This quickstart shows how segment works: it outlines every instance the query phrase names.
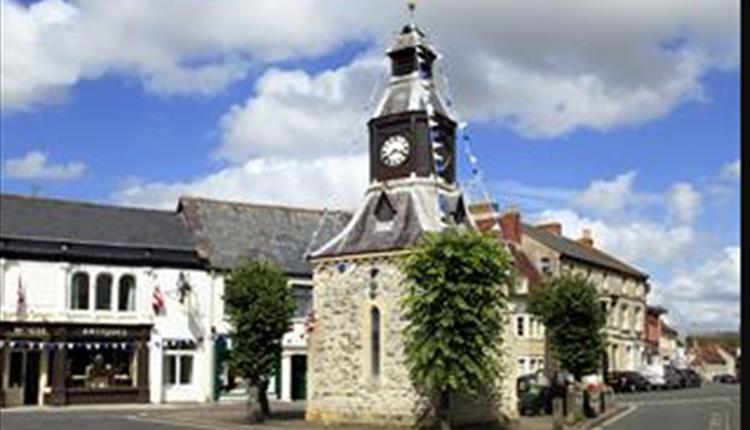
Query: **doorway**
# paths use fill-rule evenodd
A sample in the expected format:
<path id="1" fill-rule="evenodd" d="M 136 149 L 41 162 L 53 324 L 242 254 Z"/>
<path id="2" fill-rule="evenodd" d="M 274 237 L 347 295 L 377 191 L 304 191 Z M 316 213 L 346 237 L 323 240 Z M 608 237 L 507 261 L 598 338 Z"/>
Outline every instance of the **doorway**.
<path id="1" fill-rule="evenodd" d="M 37 405 L 39 402 L 39 387 L 40 365 L 40 351 L 28 351 L 26 355 L 26 368 L 24 384 L 24 396 L 23 401 L 25 405 Z"/>
<path id="2" fill-rule="evenodd" d="M 293 355 L 291 358 L 292 369 L 291 370 L 292 375 L 291 386 L 291 400 L 306 400 L 306 381 L 307 359 L 305 355 Z"/>

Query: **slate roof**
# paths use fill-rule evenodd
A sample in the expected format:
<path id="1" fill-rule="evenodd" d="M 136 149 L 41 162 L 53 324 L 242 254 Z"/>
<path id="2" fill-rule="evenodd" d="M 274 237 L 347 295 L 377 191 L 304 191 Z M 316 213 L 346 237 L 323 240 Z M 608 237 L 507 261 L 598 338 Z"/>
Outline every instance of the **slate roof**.
<path id="1" fill-rule="evenodd" d="M 522 224 L 523 233 L 560 253 L 563 257 L 576 260 L 611 270 L 643 280 L 648 279 L 648 274 L 627 264 L 604 252 L 593 247 L 587 246 L 567 238 L 527 224 Z"/>
<path id="2" fill-rule="evenodd" d="M 341 211 L 328 211 L 324 219 L 324 211 L 290 207 L 222 201 L 193 197 L 181 197 L 178 210 L 185 218 L 195 237 L 199 253 L 207 259 L 212 267 L 222 270 L 231 270 L 247 259 L 263 259 L 273 261 L 282 266 L 289 275 L 311 276 L 311 267 L 306 258 L 308 253 L 327 241 L 342 229 L 351 218 L 351 214 Z M 320 227 L 319 233 L 313 238 L 314 234 Z"/>
<path id="3" fill-rule="evenodd" d="M 98 204 L 10 194 L 0 194 L 0 254 L 6 255 L 10 254 L 38 258 L 101 260 L 137 263 L 162 264 L 201 265 L 194 247 L 191 234 L 178 214 L 173 211 L 165 211 L 111 206 Z"/>
<path id="4" fill-rule="evenodd" d="M 410 180 L 399 186 L 376 185 L 369 190 L 364 203 L 345 228 L 334 238 L 319 248 L 314 248 L 311 258 L 318 258 L 395 251 L 407 249 L 417 244 L 424 232 L 441 230 L 446 227 L 445 221 L 449 218 L 455 223 L 469 227 L 473 227 L 467 213 L 460 191 L 438 190 L 433 180 Z M 392 219 L 386 221 L 378 220 L 378 204 L 387 204 L 393 211 Z"/>

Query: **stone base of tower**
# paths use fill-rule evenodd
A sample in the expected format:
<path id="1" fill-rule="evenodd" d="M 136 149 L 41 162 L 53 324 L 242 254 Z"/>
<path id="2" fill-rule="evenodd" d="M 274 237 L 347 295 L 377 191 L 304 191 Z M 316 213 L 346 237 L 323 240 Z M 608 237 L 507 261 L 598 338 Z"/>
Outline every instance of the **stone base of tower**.
<path id="1" fill-rule="evenodd" d="M 398 255 L 383 255 L 376 257 L 345 259 L 327 259 L 314 264 L 314 297 L 315 323 L 309 338 L 308 350 L 307 421 L 329 424 L 365 424 L 394 427 L 412 427 L 417 419 L 415 407 L 418 397 L 412 386 L 404 360 L 402 332 L 406 322 L 402 317 L 400 303 L 403 290 L 403 275 L 398 268 Z M 518 418 L 515 390 L 515 360 L 509 356 L 505 360 L 509 365 L 504 366 L 511 371 L 501 385 L 502 391 L 498 397 L 499 410 L 489 402 L 457 401 L 452 415 L 456 425 L 495 422 L 510 424 Z M 380 326 L 378 335 L 373 333 L 373 309 L 377 309 Z M 509 323 L 505 343 L 509 353 L 513 348 Z M 373 337 L 379 338 L 378 345 L 373 344 Z"/>

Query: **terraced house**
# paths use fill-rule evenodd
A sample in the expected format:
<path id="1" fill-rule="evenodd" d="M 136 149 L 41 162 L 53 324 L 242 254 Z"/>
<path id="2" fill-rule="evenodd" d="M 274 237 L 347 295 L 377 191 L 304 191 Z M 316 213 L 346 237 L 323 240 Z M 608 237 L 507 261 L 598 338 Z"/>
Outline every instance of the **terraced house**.
<path id="1" fill-rule="evenodd" d="M 557 276 L 564 273 L 581 274 L 595 284 L 599 293 L 601 305 L 607 315 L 606 330 L 607 353 L 603 360 L 603 368 L 610 370 L 636 370 L 646 361 L 645 328 L 646 299 L 650 289 L 647 274 L 640 270 L 595 247 L 590 231 L 584 230 L 580 238 L 574 240 L 562 235 L 562 225 L 556 222 L 533 226 L 522 222 L 514 207 L 500 214 L 495 207 L 495 212 L 486 212 L 475 217 L 477 223 L 486 227 L 488 219 L 514 219 L 520 231 L 515 235 L 525 256 L 529 259 L 543 276 Z M 529 332 L 533 335 L 535 323 L 532 317 L 523 311 L 524 305 L 516 305 L 514 316 L 518 334 Z M 539 352 L 539 342 L 543 342 L 543 334 L 539 334 L 540 340 L 528 344 L 528 351 L 518 351 L 519 360 L 526 355 L 533 356 Z M 535 333 L 543 333 L 543 327 L 539 327 Z"/>

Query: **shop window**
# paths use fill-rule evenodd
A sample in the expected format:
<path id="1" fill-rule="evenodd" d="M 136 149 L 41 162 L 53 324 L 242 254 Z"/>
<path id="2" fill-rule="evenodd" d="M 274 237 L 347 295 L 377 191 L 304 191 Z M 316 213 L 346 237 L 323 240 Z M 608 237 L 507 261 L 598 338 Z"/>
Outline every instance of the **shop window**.
<path id="1" fill-rule="evenodd" d="M 192 383 L 193 367 L 193 354 L 173 354 L 171 353 L 164 356 L 163 363 L 163 381 L 165 385 L 188 385 Z"/>
<path id="2" fill-rule="evenodd" d="M 182 355 L 179 360 L 180 366 L 179 378 L 180 384 L 191 384 L 192 380 L 193 362 L 193 355 Z"/>
<path id="3" fill-rule="evenodd" d="M 292 284 L 293 292 L 295 300 L 295 318 L 303 318 L 308 315 L 312 308 L 312 288 L 306 285 Z"/>
<path id="4" fill-rule="evenodd" d="M 9 387 L 19 387 L 23 386 L 23 382 L 24 358 L 22 351 L 12 351 L 10 358 L 10 368 Z"/>
<path id="5" fill-rule="evenodd" d="M 370 314 L 371 336 L 370 354 L 371 356 L 371 376 L 375 378 L 379 377 L 380 373 L 381 358 L 380 355 L 380 312 L 377 307 L 372 307 Z"/>
<path id="6" fill-rule="evenodd" d="M 135 311 L 136 282 L 134 276 L 130 275 L 124 275 L 119 279 L 118 302 L 118 311 Z"/>
<path id="7" fill-rule="evenodd" d="M 175 355 L 165 355 L 163 365 L 164 385 L 175 385 L 177 381 L 176 372 L 177 366 L 176 362 L 177 358 Z"/>
<path id="8" fill-rule="evenodd" d="M 92 342 L 84 346 L 78 346 L 68 351 L 69 361 L 69 372 L 67 386 L 72 387 L 105 388 L 115 386 L 134 386 L 134 373 L 135 354 L 131 348 L 123 349 L 120 343 L 113 344 Z"/>
<path id="9" fill-rule="evenodd" d="M 112 286 L 113 280 L 112 275 L 105 273 L 97 275 L 96 283 L 95 310 L 110 310 L 112 301 Z"/>
<path id="10" fill-rule="evenodd" d="M 89 307 L 89 277 L 87 273 L 82 272 L 78 272 L 73 275 L 71 285 L 70 308 L 76 310 L 87 310 Z"/>

